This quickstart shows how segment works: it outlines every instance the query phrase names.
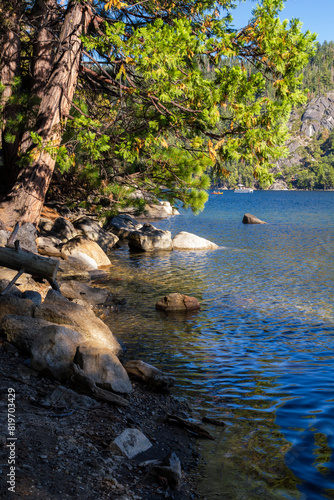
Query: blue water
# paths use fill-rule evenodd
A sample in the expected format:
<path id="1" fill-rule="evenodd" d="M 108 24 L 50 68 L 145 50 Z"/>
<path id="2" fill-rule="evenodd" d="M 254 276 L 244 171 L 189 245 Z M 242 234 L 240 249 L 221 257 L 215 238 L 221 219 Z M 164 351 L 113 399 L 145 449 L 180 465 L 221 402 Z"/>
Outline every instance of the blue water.
<path id="1" fill-rule="evenodd" d="M 177 380 L 175 394 L 190 401 L 196 418 L 206 415 L 225 421 L 226 428 L 208 428 L 215 436 L 215 442 L 200 442 L 203 459 L 198 471 L 198 481 L 206 498 L 243 499 L 334 499 L 334 267 L 333 262 L 334 192 L 279 192 L 257 191 L 251 194 L 237 194 L 227 191 L 221 196 L 211 195 L 204 211 L 198 217 L 188 212 L 154 224 L 158 227 L 170 230 L 174 235 L 183 230 L 191 232 L 215 242 L 221 247 L 214 251 L 177 251 L 152 254 L 132 254 L 123 248 L 111 255 L 114 265 L 110 287 L 116 294 L 127 299 L 127 306 L 109 319 L 111 328 L 128 346 L 127 357 L 141 358 L 173 374 Z M 201 303 L 201 310 L 189 317 L 170 317 L 155 311 L 155 302 L 169 292 L 181 292 L 197 297 Z M 240 222 L 247 211 L 266 221 L 268 225 L 245 225 Z"/>

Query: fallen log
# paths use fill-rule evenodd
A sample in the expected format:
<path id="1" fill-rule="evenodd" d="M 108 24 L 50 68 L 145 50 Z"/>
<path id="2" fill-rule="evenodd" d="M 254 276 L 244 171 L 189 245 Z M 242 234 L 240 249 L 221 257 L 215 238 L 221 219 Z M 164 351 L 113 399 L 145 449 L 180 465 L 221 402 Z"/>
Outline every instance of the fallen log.
<path id="1" fill-rule="evenodd" d="M 3 295 L 7 293 L 23 273 L 31 274 L 35 278 L 48 280 L 53 289 L 60 291 L 58 286 L 55 280 L 59 265 L 59 261 L 54 259 L 43 257 L 24 249 L 20 249 L 20 242 L 15 239 L 21 223 L 17 222 L 13 230 L 8 239 L 5 247 L 0 247 L 0 266 L 6 267 L 18 271 L 17 275 L 12 280 L 0 295 Z"/>
<path id="2" fill-rule="evenodd" d="M 18 273 L 2 294 L 6 294 L 23 272 L 29 274 L 40 279 L 47 279 L 52 287 L 57 290 L 59 290 L 55 280 L 60 262 L 57 260 L 45 257 L 26 251 L 20 249 L 16 244 L 16 248 L 6 247 L 0 247 L 0 265 L 18 271 Z"/>

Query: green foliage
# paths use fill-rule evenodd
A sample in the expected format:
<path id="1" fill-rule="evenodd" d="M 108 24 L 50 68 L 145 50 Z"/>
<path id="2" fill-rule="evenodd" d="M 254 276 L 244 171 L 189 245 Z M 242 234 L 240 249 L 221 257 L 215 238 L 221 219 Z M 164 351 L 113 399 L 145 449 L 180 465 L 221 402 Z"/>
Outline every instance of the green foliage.
<path id="1" fill-rule="evenodd" d="M 301 161 L 299 165 L 294 165 L 291 167 L 285 167 L 283 173 L 289 182 L 293 181 L 295 186 L 299 189 L 334 189 L 334 129 L 331 133 L 325 132 L 319 138 L 315 138 L 305 147 L 300 149 L 299 153 L 301 157 Z"/>
<path id="2" fill-rule="evenodd" d="M 96 14 L 95 21 L 81 38 L 86 54 L 83 58 L 77 89 L 70 115 L 63 120 L 62 144 L 56 146 L 50 141 L 41 142 L 34 132 L 34 120 L 37 104 L 23 118 L 24 126 L 30 130 L 37 150 L 43 149 L 57 159 L 57 179 L 72 175 L 80 186 L 79 192 L 95 191 L 108 197 L 114 211 L 136 202 L 141 210 L 145 198 L 167 200 L 174 204 L 179 203 L 196 211 L 203 209 L 212 177 L 219 179 L 227 175 L 230 183 L 237 183 L 240 179 L 248 186 L 255 180 L 262 186 L 270 184 L 273 178 L 269 171 L 275 161 L 285 153 L 284 145 L 287 135 L 286 122 L 293 107 L 305 102 L 301 74 L 313 49 L 314 35 L 301 33 L 299 21 L 281 22 L 278 16 L 283 6 L 283 0 L 260 0 L 247 26 L 237 31 L 233 27 L 231 14 L 240 2 L 229 0 L 193 0 L 129 2 L 91 0 L 90 5 Z M 26 31 L 32 37 L 25 40 L 25 53 L 33 66 L 33 36 L 36 28 L 32 23 Z M 32 103 L 34 96 L 23 92 L 27 96 L 26 103 Z M 61 29 L 61 15 L 56 31 Z M 133 198 L 140 191 L 142 198 Z M 29 23 L 28 10 L 25 22 Z"/>
<path id="3" fill-rule="evenodd" d="M 309 89 L 309 93 L 310 97 L 313 97 L 321 95 L 329 91 L 333 90 L 334 86 L 334 41 L 327 42 L 325 41 L 322 45 L 318 43 L 314 54 L 310 59 L 308 64 L 303 70 L 303 84 L 306 89 Z"/>

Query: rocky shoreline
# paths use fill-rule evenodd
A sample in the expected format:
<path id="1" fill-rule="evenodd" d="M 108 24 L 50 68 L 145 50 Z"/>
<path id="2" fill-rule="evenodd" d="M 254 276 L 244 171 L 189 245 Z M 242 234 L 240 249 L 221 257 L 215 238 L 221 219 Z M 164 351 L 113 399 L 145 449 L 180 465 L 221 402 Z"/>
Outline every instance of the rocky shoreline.
<path id="1" fill-rule="evenodd" d="M 0 313 L 1 407 L 0 438 L 1 476 L 0 497 L 42 499 L 84 498 L 113 499 L 158 499 L 163 498 L 186 499 L 205 498 L 199 493 L 190 472 L 199 459 L 194 435 L 211 439 L 210 434 L 192 421 L 190 407 L 168 395 L 174 380 L 141 360 L 123 361 L 121 339 L 116 339 L 102 320 L 123 302 L 100 284 L 108 278 L 110 262 L 104 251 L 113 248 L 126 225 L 117 228 L 118 235 L 104 229 L 90 217 L 82 217 L 74 223 L 49 209 L 41 221 L 37 235 L 28 224 L 20 228 L 16 238 L 20 243 L 20 251 L 27 251 L 60 261 L 56 284 L 59 290 L 53 290 L 47 281 L 36 281 L 28 274 L 23 274 L 10 286 L 17 271 L 0 267 L 0 293 Z M 1 246 L 6 246 L 11 233 L 4 228 L 0 232 Z M 14 446 L 13 465 L 9 463 L 9 442 Z M 11 441 L 10 424 L 15 432 L 16 441 Z M 187 310 L 187 298 L 177 297 Z M 153 245 L 162 239 L 153 234 Z M 127 224 L 135 224 L 126 216 Z M 16 487 L 10 491 L 11 480 Z M 10 399 L 12 413 L 8 413 Z M 148 232 L 156 231 L 152 225 Z M 142 228 L 131 227 L 136 232 Z"/>

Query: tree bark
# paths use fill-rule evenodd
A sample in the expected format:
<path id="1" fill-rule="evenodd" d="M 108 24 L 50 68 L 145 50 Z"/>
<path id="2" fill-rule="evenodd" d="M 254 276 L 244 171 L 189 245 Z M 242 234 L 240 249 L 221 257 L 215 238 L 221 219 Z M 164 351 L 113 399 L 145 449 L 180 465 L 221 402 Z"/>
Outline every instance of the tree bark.
<path id="1" fill-rule="evenodd" d="M 33 45 L 32 72 L 32 79 L 30 92 L 34 102 L 37 102 L 30 111 L 28 120 L 27 129 L 23 135 L 20 146 L 20 151 L 21 155 L 27 152 L 33 143 L 31 137 L 30 130 L 36 125 L 33 121 L 36 116 L 36 105 L 38 106 L 52 71 L 55 60 L 59 37 L 59 30 L 56 29 L 59 22 L 59 12 L 57 0 L 36 0 L 34 6 L 32 13 L 32 23 L 35 29 L 35 39 Z"/>
<path id="2" fill-rule="evenodd" d="M 15 181 L 17 173 L 16 163 L 19 140 L 18 134 L 15 134 L 14 140 L 10 142 L 5 141 L 6 135 L 13 132 L 8 125 L 8 120 L 15 117 L 19 109 L 18 105 L 11 102 L 10 99 L 13 93 L 13 85 L 15 81 L 20 75 L 21 59 L 20 22 L 21 0 L 4 0 L 0 9 L 1 23 L 0 37 L 1 59 L 1 65 L 0 69 L 1 77 L 1 83 L 5 86 L 1 96 L 2 118 L 3 123 L 1 132 L 2 138 L 2 143 L 3 167 L 0 167 L 1 182 L 3 186 L 7 186 L 12 185 Z"/>
<path id="3" fill-rule="evenodd" d="M 22 168 L 13 189 L 6 200 L 0 206 L 0 218 L 9 226 L 13 226 L 17 221 L 38 223 L 48 187 L 53 174 L 57 151 L 59 147 L 66 122 L 66 118 L 69 112 L 76 87 L 82 48 L 80 36 L 86 29 L 89 20 L 90 12 L 85 5 L 73 0 L 69 2 L 60 36 L 60 40 L 54 65 L 48 82 L 44 90 L 39 109 L 35 130 L 42 140 L 42 148 L 36 147 L 30 150 L 31 158 L 29 164 Z"/>

